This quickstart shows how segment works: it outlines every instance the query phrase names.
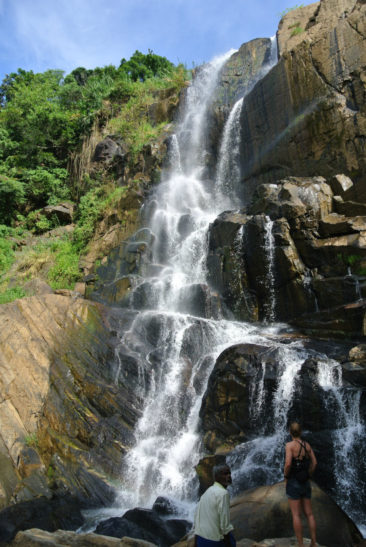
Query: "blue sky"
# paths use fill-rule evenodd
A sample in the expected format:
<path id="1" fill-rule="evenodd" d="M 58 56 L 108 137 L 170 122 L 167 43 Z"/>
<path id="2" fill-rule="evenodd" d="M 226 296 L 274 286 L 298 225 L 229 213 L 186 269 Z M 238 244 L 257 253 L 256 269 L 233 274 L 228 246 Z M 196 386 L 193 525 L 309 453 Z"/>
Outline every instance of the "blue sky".
<path id="1" fill-rule="evenodd" d="M 63 70 L 67 73 L 79 66 L 90 68 L 112 64 L 118 66 L 123 57 L 128 59 L 136 49 L 146 54 L 149 48 L 155 53 L 165 56 L 174 63 L 183 62 L 189 67 L 200 64 L 232 48 L 237 48 L 243 43 L 257 37 L 269 37 L 275 34 L 280 17 L 279 13 L 297 3 L 288 0 L 0 0 L 0 82 L 5 74 L 21 68 L 38 72 L 51 68 Z M 303 4 L 312 3 L 304 0 Z"/>

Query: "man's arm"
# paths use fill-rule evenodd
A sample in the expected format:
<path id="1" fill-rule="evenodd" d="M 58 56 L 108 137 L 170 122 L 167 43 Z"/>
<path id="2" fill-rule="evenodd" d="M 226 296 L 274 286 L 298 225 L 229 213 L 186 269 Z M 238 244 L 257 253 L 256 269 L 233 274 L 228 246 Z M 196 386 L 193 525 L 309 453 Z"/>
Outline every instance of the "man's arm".
<path id="1" fill-rule="evenodd" d="M 292 451 L 290 445 L 290 443 L 287 443 L 285 449 L 285 457 L 284 476 L 286 481 L 288 477 L 291 469 L 292 457 Z"/>
<path id="2" fill-rule="evenodd" d="M 225 546 L 229 547 L 231 544 L 229 534 L 233 529 L 233 527 L 230 522 L 230 502 L 229 493 L 225 491 L 225 495 L 221 497 L 220 501 L 218 505 L 218 512 L 219 524 L 220 530 L 224 538 Z"/>

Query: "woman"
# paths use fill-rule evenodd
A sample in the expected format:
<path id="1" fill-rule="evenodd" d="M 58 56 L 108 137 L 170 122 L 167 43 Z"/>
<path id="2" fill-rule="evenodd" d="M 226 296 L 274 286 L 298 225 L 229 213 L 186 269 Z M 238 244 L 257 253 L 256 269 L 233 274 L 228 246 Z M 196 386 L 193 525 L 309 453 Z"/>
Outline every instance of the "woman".
<path id="1" fill-rule="evenodd" d="M 311 547 L 316 547 L 316 525 L 311 504 L 311 487 L 309 479 L 312 475 L 316 467 L 317 463 L 313 450 L 309 444 L 301 439 L 301 427 L 296 421 L 290 424 L 290 434 L 293 441 L 286 443 L 286 452 L 284 473 L 286 484 L 286 492 L 292 514 L 293 526 L 299 547 L 303 547 L 303 541 L 301 515 L 302 510 L 307 517 L 311 538 Z"/>

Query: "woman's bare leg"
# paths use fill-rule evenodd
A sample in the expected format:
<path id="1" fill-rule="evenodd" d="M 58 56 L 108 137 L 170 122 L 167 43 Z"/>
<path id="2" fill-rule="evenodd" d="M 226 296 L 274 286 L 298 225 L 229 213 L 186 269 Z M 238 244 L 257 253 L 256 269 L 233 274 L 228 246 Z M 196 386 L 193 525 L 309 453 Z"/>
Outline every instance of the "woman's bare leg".
<path id="1" fill-rule="evenodd" d="M 307 518 L 308 523 L 311 536 L 311 542 L 310 547 L 316 547 L 316 524 L 314 516 L 312 511 L 311 500 L 307 498 L 302 498 L 301 501 L 303 511 Z"/>
<path id="2" fill-rule="evenodd" d="M 302 526 L 301 517 L 301 509 L 302 507 L 301 500 L 293 500 L 289 499 L 289 504 L 292 514 L 293 526 L 294 530 L 298 543 L 298 547 L 304 547 L 303 544 Z"/>

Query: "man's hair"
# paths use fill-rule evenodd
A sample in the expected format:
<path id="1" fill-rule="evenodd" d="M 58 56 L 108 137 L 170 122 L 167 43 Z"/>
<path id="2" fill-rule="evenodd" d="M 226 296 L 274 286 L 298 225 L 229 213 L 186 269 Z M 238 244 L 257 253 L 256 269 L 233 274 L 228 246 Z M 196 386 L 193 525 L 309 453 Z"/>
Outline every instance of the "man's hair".
<path id="1" fill-rule="evenodd" d="M 297 422 L 292 422 L 290 425 L 290 434 L 294 437 L 300 437 L 302 432 L 302 430 L 301 425 Z"/>
<path id="2" fill-rule="evenodd" d="M 230 469 L 228 465 L 226 464 L 217 464 L 219 465 L 215 465 L 212 470 L 213 477 L 214 481 L 224 470 Z"/>

